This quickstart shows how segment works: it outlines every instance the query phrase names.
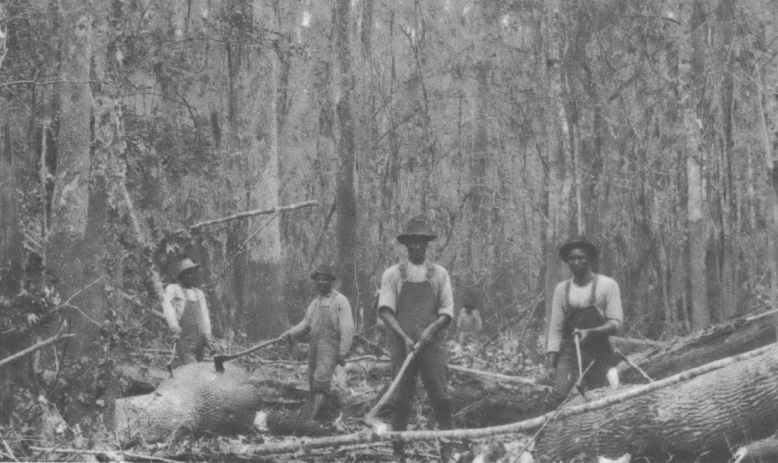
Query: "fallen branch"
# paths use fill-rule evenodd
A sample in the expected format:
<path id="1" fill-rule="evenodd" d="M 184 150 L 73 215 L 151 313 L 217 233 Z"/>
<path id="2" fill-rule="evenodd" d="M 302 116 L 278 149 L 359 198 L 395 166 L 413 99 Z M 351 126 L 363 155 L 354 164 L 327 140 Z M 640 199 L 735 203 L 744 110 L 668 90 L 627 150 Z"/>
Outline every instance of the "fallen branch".
<path id="1" fill-rule="evenodd" d="M 258 215 L 262 215 L 288 211 L 306 207 L 318 206 L 318 201 L 306 201 L 306 202 L 285 206 L 279 206 L 268 209 L 260 210 L 255 210 L 243 212 L 229 216 L 210 220 L 197 223 L 193 225 L 189 226 L 189 231 L 195 231 L 201 228 L 208 226 L 226 222 L 250 217 Z"/>
<path id="2" fill-rule="evenodd" d="M 122 461 L 124 457 L 137 459 L 143 461 L 153 461 L 167 463 L 180 463 L 180 461 L 147 455 L 132 453 L 124 451 L 102 450 L 73 449 L 65 448 L 48 448 L 32 446 L 29 448 L 38 452 L 66 454 L 74 454 L 105 455 L 111 457 L 113 461 Z"/>
<path id="3" fill-rule="evenodd" d="M 518 383 L 539 387 L 549 387 L 547 386 L 537 384 L 534 379 L 516 376 L 512 376 L 486 371 L 472 369 L 456 365 L 450 365 L 449 363 L 448 368 L 454 371 L 474 375 L 490 378 L 503 381 Z"/>
<path id="4" fill-rule="evenodd" d="M 399 440 L 406 442 L 432 440 L 441 438 L 450 439 L 474 439 L 530 431 L 544 425 L 546 421 L 552 418 L 560 419 L 581 414 L 606 407 L 663 388 L 676 384 L 725 367 L 741 361 L 753 358 L 768 352 L 778 350 L 773 344 L 752 351 L 723 359 L 644 385 L 635 387 L 626 391 L 608 396 L 580 405 L 553 411 L 536 418 L 515 423 L 487 428 L 434 431 L 379 432 L 369 431 L 353 434 L 272 444 L 252 445 L 248 444 L 241 447 L 241 453 L 259 456 L 305 451 L 312 449 L 380 441 Z"/>
<path id="5" fill-rule="evenodd" d="M 40 349 L 56 342 L 62 339 L 69 338 L 75 336 L 75 334 L 58 334 L 48 339 L 43 341 L 42 341 L 30 347 L 10 356 L 0 360 L 0 368 L 24 356 L 34 352 Z"/>

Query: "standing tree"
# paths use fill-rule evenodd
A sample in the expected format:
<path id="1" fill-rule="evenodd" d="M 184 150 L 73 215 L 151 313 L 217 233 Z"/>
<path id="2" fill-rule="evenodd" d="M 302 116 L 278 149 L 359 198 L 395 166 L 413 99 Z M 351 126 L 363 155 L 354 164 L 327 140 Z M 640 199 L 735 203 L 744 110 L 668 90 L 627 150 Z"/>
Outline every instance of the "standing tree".
<path id="1" fill-rule="evenodd" d="M 353 112 L 353 96 L 354 78 L 352 73 L 350 40 L 351 20 L 351 0 L 336 0 L 334 16 L 335 53 L 336 57 L 334 95 L 333 99 L 335 106 L 335 142 L 339 163 L 337 182 L 337 242 L 339 270 L 343 282 L 342 293 L 353 301 L 356 294 L 356 264 L 355 260 L 357 239 L 356 168 L 356 145 Z"/>

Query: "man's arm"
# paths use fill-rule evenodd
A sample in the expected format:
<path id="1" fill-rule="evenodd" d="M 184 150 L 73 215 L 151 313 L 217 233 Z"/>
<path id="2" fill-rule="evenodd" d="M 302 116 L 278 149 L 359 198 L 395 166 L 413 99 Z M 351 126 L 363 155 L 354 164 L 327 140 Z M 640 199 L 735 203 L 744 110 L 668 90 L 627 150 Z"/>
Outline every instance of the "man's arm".
<path id="1" fill-rule="evenodd" d="M 406 347 L 406 351 L 409 352 L 414 349 L 414 342 L 404 331 L 399 324 L 392 309 L 386 306 L 381 306 L 379 309 L 379 315 L 384 322 L 386 326 L 402 339 L 403 339 Z"/>
<path id="2" fill-rule="evenodd" d="M 422 332 L 418 341 L 417 346 L 421 347 L 426 344 L 433 339 L 436 333 L 445 328 L 450 324 L 451 320 L 450 315 L 446 314 L 439 314 L 436 320 L 425 328 Z"/>
<path id="3" fill-rule="evenodd" d="M 343 366 L 345 363 L 345 359 L 350 350 L 353 339 L 355 329 L 353 319 L 352 312 L 350 304 L 346 298 L 342 296 L 342 303 L 339 312 L 339 319 L 340 341 L 338 362 Z"/>
<path id="4" fill-rule="evenodd" d="M 454 309 L 453 292 L 448 272 L 442 267 L 436 266 L 436 275 L 439 279 L 438 294 L 438 299 L 440 306 L 437 319 L 424 329 L 421 334 L 417 345 L 420 347 L 432 340 L 436 333 L 449 326 L 454 314 Z"/>
<path id="5" fill-rule="evenodd" d="M 198 296 L 201 310 L 203 327 L 203 334 L 207 335 L 208 340 L 212 338 L 212 331 L 210 316 L 205 295 L 203 291 L 198 289 Z"/>
<path id="6" fill-rule="evenodd" d="M 290 329 L 281 335 L 292 339 L 296 339 L 305 335 L 310 331 L 310 322 L 316 301 L 315 299 L 308 307 L 305 314 L 304 318 L 297 325 Z"/>
<path id="7" fill-rule="evenodd" d="M 162 303 L 163 311 L 167 323 L 170 329 L 175 333 L 179 333 L 181 330 L 177 318 L 176 309 L 173 301 L 175 300 L 177 292 L 175 286 L 172 284 L 166 287 Z"/>
<path id="8" fill-rule="evenodd" d="M 563 306 L 565 302 L 565 283 L 561 283 L 556 286 L 553 296 L 551 311 L 551 317 L 548 330 L 546 344 L 546 369 L 553 373 L 558 361 L 558 354 L 561 344 L 564 321 L 564 310 Z"/>

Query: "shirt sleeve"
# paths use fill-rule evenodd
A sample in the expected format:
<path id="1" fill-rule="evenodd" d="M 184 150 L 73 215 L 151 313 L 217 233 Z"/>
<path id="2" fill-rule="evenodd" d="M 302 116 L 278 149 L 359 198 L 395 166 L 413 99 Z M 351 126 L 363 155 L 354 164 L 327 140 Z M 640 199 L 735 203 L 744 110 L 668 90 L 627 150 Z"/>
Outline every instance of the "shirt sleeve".
<path id="1" fill-rule="evenodd" d="M 177 285 L 171 284 L 166 287 L 162 302 L 163 312 L 170 329 L 177 329 L 179 326 L 175 304 L 176 297 L 178 294 Z"/>
<path id="2" fill-rule="evenodd" d="M 438 315 L 448 315 L 452 320 L 454 317 L 454 309 L 453 292 L 452 287 L 448 273 L 446 269 L 440 266 L 436 266 L 436 272 L 439 276 L 439 293 L 438 295 L 440 306 L 438 310 Z"/>
<path id="3" fill-rule="evenodd" d="M 384 272 L 382 276 L 379 296 L 378 307 L 379 312 L 382 307 L 385 307 L 389 309 L 394 313 L 396 313 L 397 292 L 398 294 L 397 285 L 397 281 L 399 278 L 399 272 L 395 271 L 396 267 L 391 267 Z"/>
<path id="4" fill-rule="evenodd" d="M 310 328 L 310 322 L 312 318 L 312 315 L 316 305 L 317 300 L 315 298 L 309 305 L 307 309 L 304 318 L 296 326 L 292 328 L 289 332 L 292 338 L 297 338 L 305 335 L 309 332 Z"/>
<path id="5" fill-rule="evenodd" d="M 614 321 L 618 324 L 618 328 L 621 329 L 623 322 L 623 311 L 620 293 L 620 289 L 617 283 L 613 280 L 609 278 L 605 293 L 605 316 L 607 320 Z"/>
<path id="6" fill-rule="evenodd" d="M 553 295 L 551 311 L 551 317 L 549 325 L 549 330 L 547 340 L 546 353 L 559 352 L 561 344 L 563 331 L 564 319 L 564 314 L 565 292 L 566 282 L 562 282 L 557 285 Z"/>
<path id="7" fill-rule="evenodd" d="M 212 333 L 210 316 L 205 294 L 202 290 L 198 289 L 198 297 L 200 305 L 202 317 L 202 324 L 203 332 L 206 336 L 211 337 Z"/>
<path id="8" fill-rule="evenodd" d="M 340 340 L 339 355 L 344 358 L 348 353 L 350 351 L 355 329 L 353 319 L 351 307 L 347 297 L 340 295 L 339 320 Z"/>

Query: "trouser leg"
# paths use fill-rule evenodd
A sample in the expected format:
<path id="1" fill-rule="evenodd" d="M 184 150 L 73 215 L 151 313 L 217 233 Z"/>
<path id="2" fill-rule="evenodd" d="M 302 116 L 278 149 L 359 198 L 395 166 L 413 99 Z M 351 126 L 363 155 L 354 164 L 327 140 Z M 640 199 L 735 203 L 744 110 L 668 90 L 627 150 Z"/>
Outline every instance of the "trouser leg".
<path id="1" fill-rule="evenodd" d="M 556 369 L 556 373 L 553 381 L 552 390 L 546 398 L 546 407 L 547 411 L 553 410 L 562 404 L 575 384 L 578 378 L 578 372 L 577 357 L 574 346 L 572 350 L 567 346 L 563 345 L 560 351 Z"/>
<path id="2" fill-rule="evenodd" d="M 198 347 L 199 337 L 195 327 L 182 327 L 180 338 L 176 345 L 176 365 L 184 365 L 197 362 Z M 202 354 L 199 358 L 202 359 Z"/>
<path id="3" fill-rule="evenodd" d="M 429 397 L 435 412 L 435 416 L 439 429 L 452 429 L 453 427 L 451 416 L 451 402 L 448 384 L 447 353 L 446 348 L 442 341 L 437 340 L 426 346 L 419 353 L 419 370 L 421 378 Z"/>
<path id="4" fill-rule="evenodd" d="M 408 420 L 413 401 L 416 382 L 416 377 L 418 370 L 418 358 L 414 358 L 406 370 L 397 387 L 392 398 L 392 425 L 394 430 L 404 430 L 407 428 Z M 403 344 L 398 340 L 396 336 L 392 336 L 390 345 L 392 364 L 393 381 L 397 376 L 406 357 L 405 348 Z"/>

